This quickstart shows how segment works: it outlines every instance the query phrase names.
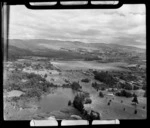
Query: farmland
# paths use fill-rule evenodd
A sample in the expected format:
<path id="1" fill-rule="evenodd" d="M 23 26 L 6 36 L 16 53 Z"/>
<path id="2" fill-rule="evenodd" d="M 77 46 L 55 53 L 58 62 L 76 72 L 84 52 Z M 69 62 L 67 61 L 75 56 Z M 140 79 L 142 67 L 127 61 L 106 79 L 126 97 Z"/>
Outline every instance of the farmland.
<path id="1" fill-rule="evenodd" d="M 101 119 L 145 119 L 146 117 L 147 106 L 145 94 L 146 78 L 145 69 L 138 67 L 132 67 L 127 63 L 119 62 L 101 63 L 97 61 L 72 60 L 68 61 L 62 60 L 52 60 L 47 57 L 37 57 L 31 56 L 29 57 L 23 57 L 14 61 L 9 61 L 5 63 L 4 82 L 4 115 L 5 119 L 10 120 L 19 120 L 40 119 L 44 119 L 54 115 L 58 119 L 72 119 L 70 115 L 79 115 L 82 119 L 86 118 L 83 114 L 72 105 L 71 106 L 67 106 L 69 99 L 72 103 L 76 94 L 81 92 L 89 94 L 89 98 L 93 101 L 89 104 L 84 104 L 84 108 L 88 111 L 93 110 L 101 114 Z M 136 94 L 138 98 L 139 103 L 135 106 L 132 101 L 134 96 L 129 97 L 117 96 L 116 93 L 122 91 L 120 90 L 125 90 L 132 94 Z M 104 94 L 104 98 L 99 97 L 99 92 L 102 92 Z M 134 114 L 135 109 L 138 111 L 137 114 Z M 77 84 L 81 87 L 76 87 Z M 76 82 L 76 84 L 72 83 Z"/>

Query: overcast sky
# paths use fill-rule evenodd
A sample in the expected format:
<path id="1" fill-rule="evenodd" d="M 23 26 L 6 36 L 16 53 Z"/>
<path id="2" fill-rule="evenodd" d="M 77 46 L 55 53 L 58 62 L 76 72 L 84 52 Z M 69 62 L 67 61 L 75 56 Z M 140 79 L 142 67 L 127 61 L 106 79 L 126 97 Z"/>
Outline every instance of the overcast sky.
<path id="1" fill-rule="evenodd" d="M 119 44 L 124 43 L 124 45 L 129 45 L 144 48 L 146 47 L 146 41 L 145 36 L 146 38 L 145 13 L 145 5 L 123 5 L 120 9 L 98 10 L 43 10 L 30 10 L 23 6 L 12 6 L 10 13 L 10 27 L 9 38 L 14 39 L 51 39 L 62 40 L 81 41 L 87 43 L 114 43 Z"/>

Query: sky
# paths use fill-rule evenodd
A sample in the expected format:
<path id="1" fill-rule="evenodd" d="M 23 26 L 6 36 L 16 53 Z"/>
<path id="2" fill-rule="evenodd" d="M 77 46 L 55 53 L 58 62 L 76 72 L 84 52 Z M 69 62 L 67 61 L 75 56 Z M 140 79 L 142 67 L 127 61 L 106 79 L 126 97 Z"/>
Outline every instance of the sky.
<path id="1" fill-rule="evenodd" d="M 146 48 L 146 11 L 145 5 L 140 4 L 138 5 L 124 5 L 118 9 L 96 9 L 88 10 L 90 9 L 74 10 L 32 10 L 28 9 L 23 5 L 19 5 L 10 7 L 10 13 L 9 38 L 12 39 L 50 39 L 54 40 L 73 41 L 80 41 L 86 43 L 107 43 L 107 44 L 111 43 L 120 44 L 142 48 Z"/>

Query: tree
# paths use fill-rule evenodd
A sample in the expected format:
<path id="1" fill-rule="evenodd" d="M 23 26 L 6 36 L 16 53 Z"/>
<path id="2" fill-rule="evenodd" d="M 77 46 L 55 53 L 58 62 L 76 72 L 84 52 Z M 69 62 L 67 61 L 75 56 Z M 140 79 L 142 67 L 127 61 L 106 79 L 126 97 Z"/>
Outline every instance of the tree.
<path id="1" fill-rule="evenodd" d="M 71 101 L 69 100 L 68 102 L 68 106 L 70 106 L 71 105 Z"/>
<path id="2" fill-rule="evenodd" d="M 138 100 L 137 95 L 134 94 L 134 97 L 132 101 L 133 102 L 138 104 Z"/>
<path id="3" fill-rule="evenodd" d="M 115 95 L 119 96 L 123 96 L 129 98 L 129 97 L 133 97 L 133 94 L 125 90 L 121 90 L 120 92 L 115 93 Z"/>
<path id="4" fill-rule="evenodd" d="M 74 90 L 78 90 L 82 88 L 78 82 L 74 82 L 71 84 L 71 88 Z"/>
<path id="5" fill-rule="evenodd" d="M 45 79 L 47 76 L 47 74 L 45 74 L 44 77 Z"/>
<path id="6" fill-rule="evenodd" d="M 84 105 L 83 104 L 84 98 L 81 94 L 77 94 L 74 99 L 73 104 L 73 106 L 81 112 L 83 111 Z"/>
<path id="7" fill-rule="evenodd" d="M 137 110 L 135 108 L 134 114 L 137 114 Z"/>
<path id="8" fill-rule="evenodd" d="M 99 96 L 103 98 L 104 96 L 104 95 L 100 90 L 99 95 Z"/>

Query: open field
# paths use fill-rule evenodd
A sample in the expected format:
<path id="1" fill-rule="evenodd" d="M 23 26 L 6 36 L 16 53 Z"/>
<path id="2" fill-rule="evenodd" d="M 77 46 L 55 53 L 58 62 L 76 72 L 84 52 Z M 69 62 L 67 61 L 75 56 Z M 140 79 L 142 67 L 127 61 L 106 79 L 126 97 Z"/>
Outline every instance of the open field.
<path id="1" fill-rule="evenodd" d="M 119 66 L 123 66 L 128 64 L 125 63 L 118 63 L 120 62 L 116 63 L 118 62 L 110 63 L 99 63 L 95 61 L 52 61 L 51 63 L 62 70 L 85 70 L 89 69 L 98 70 L 122 70 L 124 69 L 117 67 Z"/>

